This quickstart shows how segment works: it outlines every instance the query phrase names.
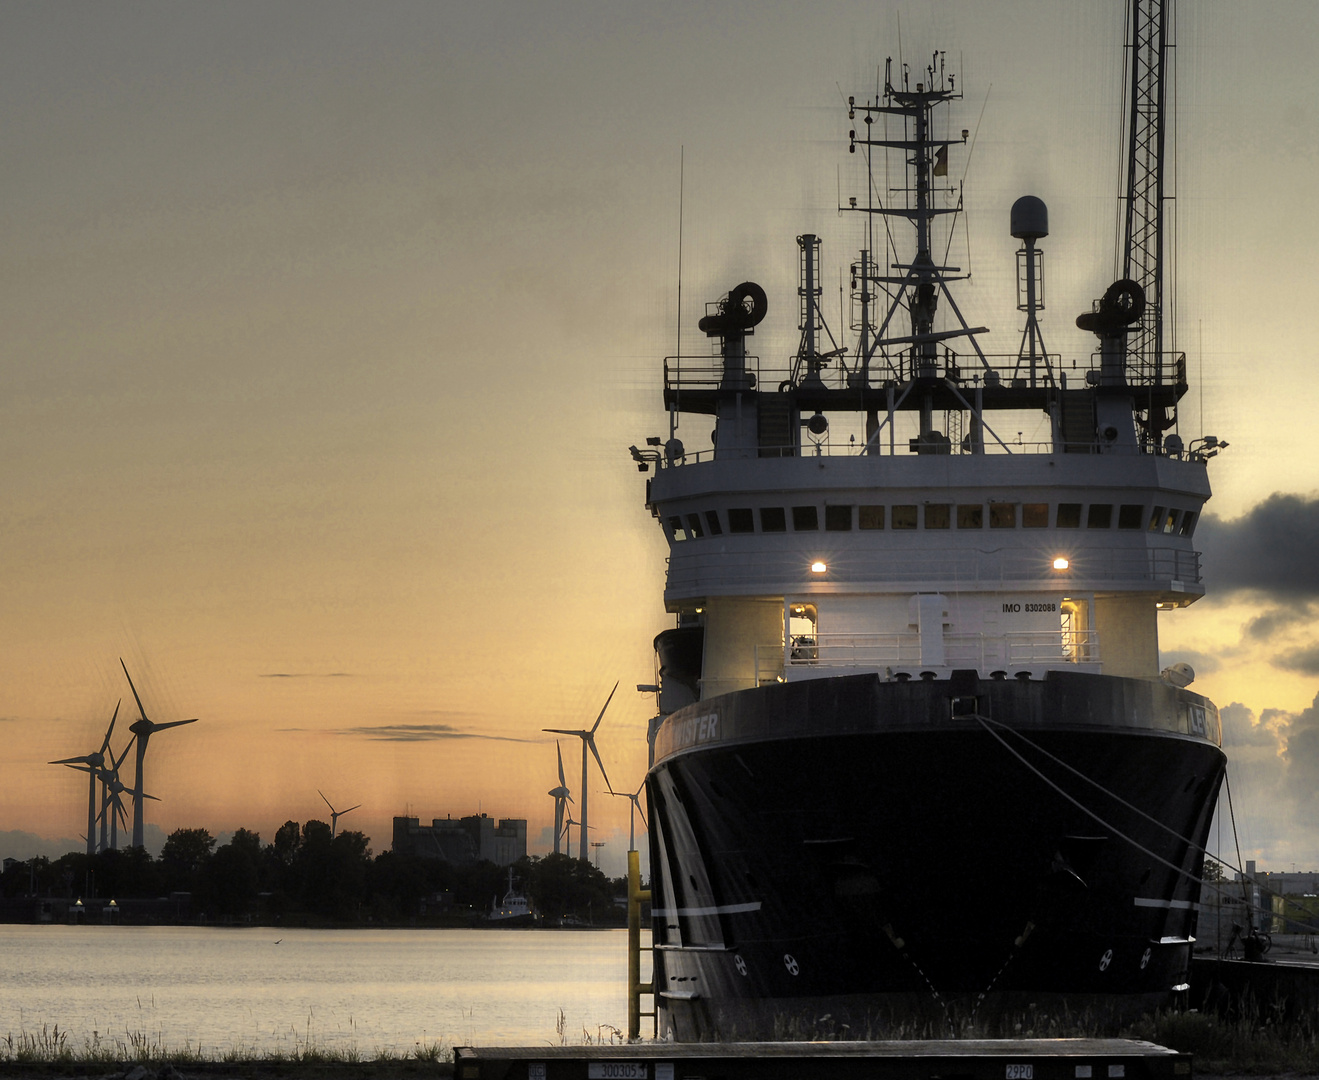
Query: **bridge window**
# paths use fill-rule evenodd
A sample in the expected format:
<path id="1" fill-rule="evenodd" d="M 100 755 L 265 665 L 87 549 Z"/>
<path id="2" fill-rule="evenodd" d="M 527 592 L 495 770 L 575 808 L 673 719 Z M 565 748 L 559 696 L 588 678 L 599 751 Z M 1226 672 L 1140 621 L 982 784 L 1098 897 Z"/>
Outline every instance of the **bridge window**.
<path id="1" fill-rule="evenodd" d="M 979 505 L 957 505 L 957 529 L 979 529 L 983 527 L 983 507 Z"/>
<path id="2" fill-rule="evenodd" d="M 1022 511 L 1022 528 L 1047 528 L 1049 518 L 1049 504 L 1023 504 Z"/>
<path id="3" fill-rule="evenodd" d="M 852 527 L 852 505 L 825 505 L 825 531 L 850 531 Z"/>
<path id="4" fill-rule="evenodd" d="M 1112 504 L 1090 504 L 1089 509 L 1087 527 L 1091 529 L 1107 529 L 1111 527 L 1112 521 Z"/>
<path id="5" fill-rule="evenodd" d="M 668 518 L 669 527 L 673 541 L 677 542 L 686 541 L 687 535 L 680 517 L 675 515 Z"/>
<path id="6" fill-rule="evenodd" d="M 1166 534 L 1170 534 L 1174 531 L 1180 511 L 1176 509 L 1169 509 L 1162 531 Z"/>
<path id="7" fill-rule="evenodd" d="M 770 507 L 768 508 L 759 508 L 761 532 L 786 532 L 786 515 L 783 507 Z"/>
<path id="8" fill-rule="evenodd" d="M 705 514 L 711 536 L 717 536 L 722 535 L 722 529 L 718 511 L 714 510 L 707 510 Z"/>
<path id="9" fill-rule="evenodd" d="M 754 533 L 753 511 L 749 508 L 730 508 L 727 512 L 730 533 Z"/>
<path id="10" fill-rule="evenodd" d="M 885 526 L 885 507 L 881 505 L 861 505 L 858 510 L 858 525 L 861 530 L 882 530 Z"/>
<path id="11" fill-rule="evenodd" d="M 688 531 L 690 538 L 695 539 L 703 538 L 704 534 L 699 513 L 692 513 L 687 515 L 687 521 Z"/>
<path id="12" fill-rule="evenodd" d="M 1178 534 L 1189 538 L 1192 534 L 1196 520 L 1197 514 L 1193 511 L 1186 511 L 1183 515 L 1182 522 Z"/>
<path id="13" fill-rule="evenodd" d="M 915 529 L 917 525 L 917 505 L 895 505 L 892 509 L 892 529 L 897 530 Z"/>
<path id="14" fill-rule="evenodd" d="M 1163 507 L 1157 506 L 1152 510 L 1148 531 L 1158 531 L 1162 524 L 1165 511 Z"/>
<path id="15" fill-rule="evenodd" d="M 1118 529 L 1140 529 L 1142 525 L 1144 506 L 1136 504 L 1124 504 L 1119 507 Z"/>
<path id="16" fill-rule="evenodd" d="M 1016 528 L 1016 503 L 990 503 L 990 528 Z"/>
<path id="17" fill-rule="evenodd" d="M 926 504 L 925 509 L 925 529 L 948 529 L 950 525 L 950 504 Z"/>
<path id="18" fill-rule="evenodd" d="M 793 527 L 794 531 L 814 531 L 819 529 L 818 512 L 816 506 L 793 506 L 792 511 Z"/>
<path id="19" fill-rule="evenodd" d="M 1056 528 L 1080 528 L 1082 504 L 1066 503 L 1060 503 L 1057 510 L 1056 521 Z"/>

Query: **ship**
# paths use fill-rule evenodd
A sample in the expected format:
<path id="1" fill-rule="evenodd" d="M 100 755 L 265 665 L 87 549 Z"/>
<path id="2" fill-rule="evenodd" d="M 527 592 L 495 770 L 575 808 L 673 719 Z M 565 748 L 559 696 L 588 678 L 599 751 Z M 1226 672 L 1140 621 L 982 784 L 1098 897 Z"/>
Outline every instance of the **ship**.
<path id="1" fill-rule="evenodd" d="M 485 918 L 485 923 L 505 927 L 516 927 L 529 926 L 536 923 L 537 917 L 528 898 L 515 887 L 512 866 L 508 872 L 508 885 L 507 890 L 501 899 L 497 897 L 492 900 L 491 908 Z"/>
<path id="2" fill-rule="evenodd" d="M 1210 492 L 1207 464 L 1227 443 L 1178 434 L 1177 408 L 1188 389 L 1185 355 L 1164 348 L 1163 303 L 1161 113 L 1135 98 L 1120 276 L 1097 271 L 1094 303 L 1075 320 L 1093 339 L 1093 354 L 1068 360 L 1045 349 L 1042 323 L 1047 205 L 1032 194 L 1003 209 L 1018 249 L 1018 305 L 1025 328 L 1015 352 L 990 353 L 955 297 L 968 272 L 944 260 L 963 197 L 947 173 L 969 136 L 951 117 L 962 94 L 939 52 L 922 71 L 889 61 L 877 94 L 847 99 L 848 147 L 865 186 L 838 209 L 863 215 L 865 245 L 850 262 L 850 325 L 835 335 L 823 317 L 820 238 L 797 236 L 799 342 L 788 366 L 762 363 L 749 346 L 769 307 L 765 289 L 748 279 L 708 302 L 699 323 L 710 352 L 665 358 L 663 395 L 670 431 L 631 448 L 651 512 L 669 544 L 663 604 L 675 622 L 655 639 L 658 702 L 647 782 L 657 1034 L 680 1040 L 974 1029 L 1028 1014 L 1117 1019 L 1170 1002 L 1187 989 L 1205 845 L 1225 767 L 1218 708 L 1193 690 L 1189 665 L 1159 666 L 1158 619 L 1205 594 L 1194 529 Z M 1141 94 L 1163 96 L 1146 60 L 1161 59 L 1166 23 L 1135 3 Z M 679 436 L 681 422 L 713 428 L 709 448 L 688 448 Z M 1025 416 L 1042 436 L 1035 442 L 1012 436 Z"/>

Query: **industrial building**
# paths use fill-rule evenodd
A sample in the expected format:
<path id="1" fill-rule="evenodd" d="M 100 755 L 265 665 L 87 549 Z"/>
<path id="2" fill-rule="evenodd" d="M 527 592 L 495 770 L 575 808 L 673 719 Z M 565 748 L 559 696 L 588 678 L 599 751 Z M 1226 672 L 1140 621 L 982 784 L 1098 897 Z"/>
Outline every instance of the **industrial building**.
<path id="1" fill-rule="evenodd" d="M 488 861 L 500 866 L 508 866 L 527 855 L 527 819 L 500 819 L 496 821 L 483 813 L 455 820 L 451 818 L 433 819 L 429 826 L 423 826 L 417 817 L 394 817 L 391 850 L 397 854 L 411 854 L 426 858 L 440 859 L 458 866 L 472 865 L 481 861 Z"/>

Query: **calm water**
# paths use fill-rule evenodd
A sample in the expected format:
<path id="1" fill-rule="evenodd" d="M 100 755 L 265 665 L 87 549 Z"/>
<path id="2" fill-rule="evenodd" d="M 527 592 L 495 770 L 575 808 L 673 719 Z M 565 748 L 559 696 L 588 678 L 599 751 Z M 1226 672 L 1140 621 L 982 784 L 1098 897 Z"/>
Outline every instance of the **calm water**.
<path id="1" fill-rule="evenodd" d="M 368 1057 L 385 1050 L 409 1054 L 418 1043 L 531 1045 L 557 1043 L 560 1009 L 568 1042 L 581 1042 L 583 1028 L 595 1039 L 602 1025 L 626 1028 L 626 931 L 408 930 L 341 930 L 0 926 L 0 1035 L 40 1032 L 43 1024 L 69 1031 L 73 1049 L 93 1038 L 127 1041 L 133 1035 L 168 1049 L 187 1046 L 214 1055 L 230 1050 L 292 1053 L 308 1044 L 325 1049 L 354 1049 Z"/>

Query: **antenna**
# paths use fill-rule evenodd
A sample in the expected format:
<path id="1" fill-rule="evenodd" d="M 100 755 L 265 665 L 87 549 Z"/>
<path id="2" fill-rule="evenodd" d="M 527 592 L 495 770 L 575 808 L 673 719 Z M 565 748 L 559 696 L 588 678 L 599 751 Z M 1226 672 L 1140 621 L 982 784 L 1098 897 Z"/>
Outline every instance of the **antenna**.
<path id="1" fill-rule="evenodd" d="M 682 299 L 683 242 L 685 179 L 685 145 L 680 145 L 680 192 L 678 246 L 677 291 L 677 324 L 675 350 L 675 355 L 680 367 L 681 347 Z M 678 411 L 676 399 L 670 410 L 669 436 L 672 441 L 676 432 Z"/>

